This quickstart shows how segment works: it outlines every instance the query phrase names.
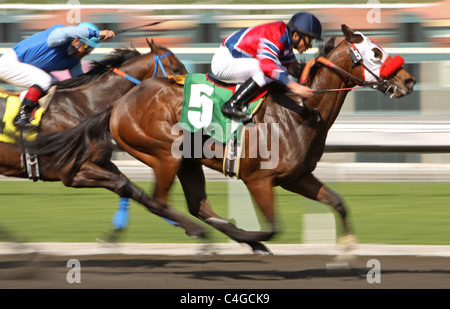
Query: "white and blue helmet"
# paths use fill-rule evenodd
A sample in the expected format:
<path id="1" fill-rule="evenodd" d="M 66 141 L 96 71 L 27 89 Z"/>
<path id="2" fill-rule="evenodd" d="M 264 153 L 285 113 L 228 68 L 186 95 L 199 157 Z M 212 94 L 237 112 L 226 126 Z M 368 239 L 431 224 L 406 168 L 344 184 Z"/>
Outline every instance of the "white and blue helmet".
<path id="1" fill-rule="evenodd" d="M 96 37 L 92 37 L 89 39 L 80 39 L 81 42 L 85 43 L 90 46 L 90 47 L 95 48 L 99 45 L 99 39 Z M 99 28 L 95 25 L 93 23 L 87 22 L 83 22 L 77 25 L 80 27 L 88 28 L 95 31 L 97 34 L 97 36 L 99 32 Z"/>

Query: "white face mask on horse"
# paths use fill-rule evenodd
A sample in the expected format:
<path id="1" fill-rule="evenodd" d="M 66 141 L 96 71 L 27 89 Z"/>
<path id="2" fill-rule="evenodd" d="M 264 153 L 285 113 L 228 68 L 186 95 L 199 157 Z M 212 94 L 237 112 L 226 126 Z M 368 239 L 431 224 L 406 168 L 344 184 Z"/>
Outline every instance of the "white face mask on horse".
<path id="1" fill-rule="evenodd" d="M 381 79 L 387 79 L 394 73 L 401 68 L 404 63 L 404 59 L 400 55 L 396 55 L 393 57 L 389 56 L 389 54 L 379 46 L 373 42 L 366 36 L 359 32 L 355 32 L 355 34 L 360 35 L 364 40 L 360 43 L 352 43 L 353 47 L 360 53 L 362 57 L 363 67 L 363 73 L 365 81 L 369 82 L 373 82 L 377 81 L 377 76 Z M 373 74 L 372 74 L 366 70 L 370 70 Z"/>

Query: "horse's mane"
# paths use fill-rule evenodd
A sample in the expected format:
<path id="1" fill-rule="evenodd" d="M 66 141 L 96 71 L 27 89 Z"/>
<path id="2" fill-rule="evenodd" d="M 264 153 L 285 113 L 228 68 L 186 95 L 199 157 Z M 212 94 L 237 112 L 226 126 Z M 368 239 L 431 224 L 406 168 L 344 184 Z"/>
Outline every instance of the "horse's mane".
<path id="1" fill-rule="evenodd" d="M 318 50 L 315 55 L 314 58 L 323 57 L 327 58 L 332 51 L 336 48 L 336 46 L 335 42 L 336 36 L 332 36 L 330 39 L 320 46 L 319 46 Z M 311 68 L 310 77 L 311 75 L 311 80 L 317 72 L 317 70 L 322 66 L 316 65 Z"/>
<path id="2" fill-rule="evenodd" d="M 327 57 L 329 54 L 336 46 L 335 42 L 336 36 L 332 36 L 329 40 L 320 46 L 319 47 L 317 52 L 315 56 L 316 57 L 322 56 L 323 57 Z"/>
<path id="3" fill-rule="evenodd" d="M 110 68 L 115 67 L 119 67 L 125 62 L 141 55 L 135 48 L 117 48 L 108 55 L 103 59 L 99 61 L 93 61 L 93 66 L 87 73 L 80 76 L 61 81 L 54 83 L 57 87 L 57 89 L 64 89 L 71 88 L 83 85 L 88 83 L 105 73 L 109 71 Z"/>

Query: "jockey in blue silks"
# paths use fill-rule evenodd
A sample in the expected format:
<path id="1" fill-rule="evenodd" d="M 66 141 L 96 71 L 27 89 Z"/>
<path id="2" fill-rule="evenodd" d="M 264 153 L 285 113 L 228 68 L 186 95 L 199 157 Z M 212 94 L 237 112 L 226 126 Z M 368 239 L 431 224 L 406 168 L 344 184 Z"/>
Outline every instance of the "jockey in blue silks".
<path id="1" fill-rule="evenodd" d="M 50 87 L 57 80 L 49 73 L 53 71 L 68 70 L 73 78 L 82 74 L 81 59 L 90 53 L 94 48 L 98 46 L 99 38 L 106 39 L 114 37 L 115 33 L 109 30 L 101 30 L 95 25 L 89 22 L 83 22 L 76 26 L 66 26 L 59 24 L 54 25 L 23 40 L 17 44 L 0 58 L 0 78 L 9 83 L 21 86 L 29 87 L 24 96 L 22 96 L 20 112 L 14 120 L 14 124 L 20 128 L 31 128 L 34 126 L 30 122 L 29 115 L 36 105 L 39 99 Z"/>

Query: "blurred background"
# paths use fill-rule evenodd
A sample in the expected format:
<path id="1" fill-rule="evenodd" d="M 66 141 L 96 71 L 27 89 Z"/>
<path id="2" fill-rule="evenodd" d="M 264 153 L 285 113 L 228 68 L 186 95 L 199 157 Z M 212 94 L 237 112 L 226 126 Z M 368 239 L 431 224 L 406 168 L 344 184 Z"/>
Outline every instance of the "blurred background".
<path id="1" fill-rule="evenodd" d="M 358 89 L 349 93 L 341 113 L 328 138 L 327 150 L 317 170 L 318 174 L 325 173 L 328 180 L 385 180 L 404 177 L 409 180 L 450 180 L 449 152 L 450 144 L 450 1 L 423 1 L 397 4 L 393 1 L 370 1 L 357 4 L 352 1 L 325 1 L 320 4 L 260 4 L 234 4 L 229 1 L 204 4 L 171 4 L 167 2 L 144 4 L 135 1 L 131 4 L 94 4 L 84 5 L 78 1 L 56 4 L 37 4 L 25 1 L 22 5 L 3 0 L 0 4 L 0 55 L 21 40 L 56 23 L 68 25 L 86 21 L 96 23 L 100 29 L 118 30 L 164 20 L 161 24 L 124 33 L 103 44 L 85 59 L 89 61 L 101 59 L 115 47 L 134 46 L 142 52 L 149 52 L 144 38 L 150 38 L 171 49 L 184 63 L 190 73 L 209 73 L 211 57 L 226 35 L 240 28 L 277 20 L 288 21 L 291 15 L 298 11 L 310 11 L 323 22 L 325 39 L 337 34 L 339 40 L 343 37 L 340 28 L 343 23 L 367 35 L 392 55 L 399 54 L 405 58 L 405 67 L 418 81 L 414 93 L 404 98 L 394 100 L 372 89 Z M 298 55 L 299 60 L 308 61 L 318 49 L 316 44 L 313 49 L 302 55 Z M 115 153 L 115 160 L 129 159 L 124 153 Z M 9 90 L 21 90 L 1 82 L 0 87 Z M 65 72 L 57 72 L 58 78 L 65 78 Z"/>
<path id="2" fill-rule="evenodd" d="M 155 26 L 141 28 L 118 35 L 115 39 L 105 42 L 85 59 L 87 66 L 89 61 L 101 59 L 115 48 L 133 46 L 143 53 L 149 52 L 145 38 L 153 39 L 160 44 L 170 48 L 185 65 L 190 73 L 209 73 L 212 56 L 226 35 L 238 29 L 277 20 L 287 21 L 296 11 L 308 11 L 316 15 L 323 23 L 325 40 L 336 34 L 338 43 L 342 38 L 341 23 L 364 33 L 386 50 L 390 55 L 401 55 L 406 61 L 404 66 L 417 80 L 414 93 L 401 99 L 392 99 L 372 89 L 355 89 L 349 93 L 337 121 L 329 132 L 326 151 L 315 171 L 315 175 L 345 197 L 351 208 L 359 238 L 362 243 L 403 243 L 448 244 L 448 184 L 450 176 L 450 0 L 438 1 L 415 0 L 357 1 L 348 0 L 298 1 L 287 0 L 280 4 L 273 4 L 266 0 L 245 2 L 229 0 L 217 1 L 152 1 L 136 0 L 124 1 L 120 4 L 99 0 L 86 4 L 77 0 L 59 1 L 23 1 L 19 4 L 6 0 L 0 0 L 0 55 L 23 39 L 56 23 L 74 25 L 84 21 L 94 22 L 101 29 L 119 30 L 160 21 L 165 21 Z M 22 222 L 18 229 L 33 239 L 48 241 L 67 241 L 67 235 L 80 236 L 79 222 L 83 222 L 84 241 L 91 241 L 93 236 L 107 229 L 112 212 L 111 208 L 99 204 L 115 205 L 117 196 L 113 195 L 107 199 L 95 190 L 67 192 L 69 198 L 62 194 L 62 187 L 47 193 L 41 183 L 30 185 L 25 181 L 21 187 L 14 189 L 2 184 L 3 219 L 12 225 Z M 329 207 L 282 192 L 278 192 L 282 222 L 297 218 L 299 213 L 324 215 L 304 217 L 303 223 L 286 224 L 284 233 L 277 241 L 284 243 L 312 242 L 335 241 L 334 218 L 329 216 Z M 259 229 L 247 190 L 219 173 L 205 169 L 208 180 L 228 181 L 226 190 L 223 182 L 208 181 L 212 204 L 222 206 L 225 217 L 235 219 L 242 228 Z M 149 217 L 139 208 L 135 208 L 128 241 L 189 241 L 174 232 L 173 239 L 155 237 L 152 228 L 161 236 L 161 231 L 173 233 L 159 217 L 148 224 Z M 119 167 L 133 180 L 148 181 L 151 170 L 124 153 L 117 151 L 113 157 Z M 306 62 L 315 55 L 318 46 L 316 42 L 312 49 L 297 58 Z M 171 197 L 181 205 L 177 210 L 183 211 L 184 196 L 180 189 Z M 48 216 L 42 209 L 51 199 L 58 200 Z M 92 198 L 97 202 L 99 218 L 92 216 Z M 12 91 L 23 90 L 0 81 L 0 87 Z M 64 206 L 70 201 L 74 203 L 69 220 Z M 39 221 L 32 211 L 49 217 Z M 67 72 L 56 72 L 58 78 L 67 78 Z M 48 234 L 33 238 L 37 230 Z M 45 204 L 38 207 L 34 205 L 39 199 Z M 35 194 L 22 194 L 35 189 Z M 19 200 L 14 193 L 22 195 Z"/>

